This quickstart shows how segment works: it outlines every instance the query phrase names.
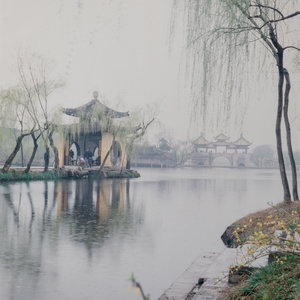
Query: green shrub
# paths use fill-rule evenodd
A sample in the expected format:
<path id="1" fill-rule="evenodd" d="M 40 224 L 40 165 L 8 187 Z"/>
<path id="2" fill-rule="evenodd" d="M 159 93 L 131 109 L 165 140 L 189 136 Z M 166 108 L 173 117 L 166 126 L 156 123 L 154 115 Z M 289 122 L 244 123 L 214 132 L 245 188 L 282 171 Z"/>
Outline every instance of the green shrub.
<path id="1" fill-rule="evenodd" d="M 276 261 L 256 271 L 244 282 L 242 286 L 229 295 L 228 299 L 232 300 L 241 299 L 266 299 L 274 300 L 291 299 L 299 299 L 300 291 L 300 256 L 296 254 L 288 254 L 279 261 Z"/>

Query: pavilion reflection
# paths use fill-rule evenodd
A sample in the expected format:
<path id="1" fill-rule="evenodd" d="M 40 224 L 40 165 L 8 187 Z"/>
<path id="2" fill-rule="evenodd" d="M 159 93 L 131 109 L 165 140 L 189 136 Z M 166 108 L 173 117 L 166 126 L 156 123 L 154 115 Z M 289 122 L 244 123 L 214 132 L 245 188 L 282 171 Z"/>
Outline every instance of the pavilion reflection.
<path id="1" fill-rule="evenodd" d="M 67 181 L 69 180 L 55 182 L 54 187 L 56 191 L 57 217 L 59 218 L 67 214 L 71 214 L 75 216 L 79 215 L 88 219 L 94 218 L 101 222 L 123 212 L 127 203 L 128 205 L 129 197 L 129 180 L 113 179 L 115 180 L 103 180 L 99 181 L 93 180 L 89 180 Z M 45 202 L 47 201 L 46 196 L 49 194 L 45 192 Z"/>
<path id="2" fill-rule="evenodd" d="M 108 180 L 93 180 L 67 180 L 55 182 L 56 194 L 56 207 L 57 213 L 56 218 L 52 213 L 52 222 L 54 218 L 61 224 L 68 224 L 67 229 L 69 237 L 74 240 L 85 244 L 89 248 L 102 245 L 106 239 L 110 237 L 112 232 L 123 227 L 130 228 L 129 224 L 133 225 L 132 214 L 128 212 L 130 211 L 129 186 L 129 180 L 120 179 Z"/>

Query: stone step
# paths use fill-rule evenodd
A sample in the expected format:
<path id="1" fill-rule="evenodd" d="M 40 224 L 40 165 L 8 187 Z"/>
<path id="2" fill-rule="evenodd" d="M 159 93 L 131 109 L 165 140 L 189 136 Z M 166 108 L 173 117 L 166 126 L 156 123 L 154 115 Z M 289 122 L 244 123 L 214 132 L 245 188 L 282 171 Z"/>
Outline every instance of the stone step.
<path id="1" fill-rule="evenodd" d="M 196 286 L 192 292 L 193 294 L 192 300 L 213 300 L 218 299 L 221 295 L 222 291 L 228 286 L 228 274 L 230 266 L 232 265 L 236 257 L 236 249 L 231 249 L 226 249 L 216 257 L 207 270 L 202 274 L 205 279 L 203 285 L 198 287 Z"/>
<path id="2" fill-rule="evenodd" d="M 252 245 L 246 245 L 241 248 L 235 249 L 229 248 L 223 251 L 213 262 L 203 275 L 206 279 L 201 287 L 196 286 L 192 292 L 195 295 L 190 299 L 195 300 L 214 300 L 219 299 L 224 291 L 228 285 L 228 277 L 231 264 L 232 265 L 239 265 L 240 263 L 245 261 L 244 256 L 247 251 L 247 248 Z M 248 267 L 254 268 L 258 268 L 267 265 L 267 257 L 262 257 L 257 260 L 252 262 Z"/>
<path id="3" fill-rule="evenodd" d="M 157 300 L 215 300 L 219 298 L 228 285 L 228 278 L 230 266 L 237 265 L 242 262 L 248 246 L 245 246 L 240 249 L 228 248 L 221 252 L 206 252 L 201 254 L 177 279 Z M 267 256 L 252 263 L 251 267 L 257 268 L 267 264 Z"/>
<path id="4" fill-rule="evenodd" d="M 203 278 L 202 276 L 212 263 L 220 254 L 219 252 L 204 252 L 179 276 L 176 280 L 157 300 L 185 300 L 193 289 L 197 285 L 199 278 Z"/>

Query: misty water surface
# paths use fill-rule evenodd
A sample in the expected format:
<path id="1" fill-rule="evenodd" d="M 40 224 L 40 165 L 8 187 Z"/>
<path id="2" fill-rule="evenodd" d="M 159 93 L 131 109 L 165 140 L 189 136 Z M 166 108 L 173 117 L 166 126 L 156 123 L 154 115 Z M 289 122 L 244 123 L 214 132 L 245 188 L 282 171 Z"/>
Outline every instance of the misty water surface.
<path id="1" fill-rule="evenodd" d="M 0 299 L 46 299 L 90 299 L 141 299 L 134 292 L 126 290 L 130 285 L 129 279 L 132 272 L 143 285 L 145 290 L 151 294 L 151 299 L 156 299 L 201 252 L 207 250 L 220 250 L 224 247 L 219 237 L 230 223 L 246 214 L 268 206 L 267 201 L 275 203 L 281 200 L 281 187 L 277 170 L 200 169 L 141 169 L 142 178 L 130 180 L 72 180 L 1 184 L 0 189 Z"/>

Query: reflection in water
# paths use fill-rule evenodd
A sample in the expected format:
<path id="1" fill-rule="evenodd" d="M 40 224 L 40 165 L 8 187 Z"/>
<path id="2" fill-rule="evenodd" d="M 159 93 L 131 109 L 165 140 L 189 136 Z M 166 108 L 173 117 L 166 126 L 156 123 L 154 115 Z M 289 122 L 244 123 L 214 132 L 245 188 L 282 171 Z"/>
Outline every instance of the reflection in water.
<path id="1" fill-rule="evenodd" d="M 82 243 L 88 251 L 88 257 L 91 257 L 93 248 L 102 246 L 104 241 L 110 237 L 110 232 L 117 226 L 131 230 L 134 220 L 130 212 L 129 185 L 129 180 L 104 180 L 100 181 L 88 180 L 79 180 L 75 181 L 63 180 L 63 181 L 43 182 L 43 191 L 35 190 L 34 183 L 18 183 L 2 186 L 2 191 L 5 201 L 1 201 L 0 220 L 1 224 L 0 239 L 0 271 L 3 266 L 6 272 L 0 272 L 0 299 L 25 299 L 34 299 L 36 288 L 38 284 L 42 269 L 43 253 L 48 251 L 45 247 L 50 247 L 51 251 L 57 251 L 59 240 L 66 239 L 77 242 Z"/>
<path id="2" fill-rule="evenodd" d="M 162 292 L 202 251 L 218 251 L 224 247 L 219 237 L 228 224 L 244 215 L 267 206 L 268 201 L 279 201 L 281 194 L 280 178 L 275 170 L 268 173 L 255 170 L 206 169 L 176 169 L 150 170 L 144 169 L 140 179 L 126 180 L 69 180 L 22 183 L 18 182 L 0 185 L 0 299 L 22 300 L 109 299 L 124 300 L 139 299 L 139 297 L 125 291 L 129 285 L 128 278 L 133 271 L 141 281 L 146 291 L 151 294 L 151 298 L 156 299 Z"/>

